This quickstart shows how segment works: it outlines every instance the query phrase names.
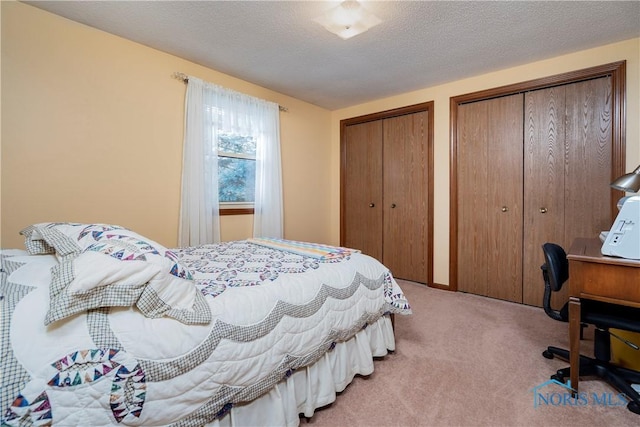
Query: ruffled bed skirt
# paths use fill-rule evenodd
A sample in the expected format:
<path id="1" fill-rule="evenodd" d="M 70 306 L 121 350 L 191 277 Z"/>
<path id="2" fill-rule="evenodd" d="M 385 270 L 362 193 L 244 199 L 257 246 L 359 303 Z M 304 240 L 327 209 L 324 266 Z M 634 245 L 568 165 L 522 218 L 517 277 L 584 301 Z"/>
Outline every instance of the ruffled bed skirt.
<path id="1" fill-rule="evenodd" d="M 267 426 L 298 426 L 300 421 L 299 414 L 310 417 L 314 414 L 315 409 L 328 405 L 336 400 L 336 393 L 343 391 L 356 375 L 369 375 L 374 371 L 373 358 L 383 356 L 395 349 L 395 340 L 390 316 L 386 315 L 359 332 L 347 342 L 337 343 L 335 347 L 312 365 L 295 371 L 291 376 L 275 385 L 270 392 L 249 403 L 235 406 L 222 418 L 206 426 L 216 427 Z"/>

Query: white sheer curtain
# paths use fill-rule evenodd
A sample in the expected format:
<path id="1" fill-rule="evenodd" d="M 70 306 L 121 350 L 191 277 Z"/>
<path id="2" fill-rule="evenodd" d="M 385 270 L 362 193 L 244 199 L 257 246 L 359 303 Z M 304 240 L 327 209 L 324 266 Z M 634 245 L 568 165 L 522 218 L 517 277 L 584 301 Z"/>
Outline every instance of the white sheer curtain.
<path id="1" fill-rule="evenodd" d="M 256 178 L 254 212 L 253 237 L 264 237 L 283 238 L 283 207 L 280 145 L 279 128 L 279 105 L 261 100 L 262 105 L 259 107 L 260 113 L 255 115 L 259 121 L 261 130 L 257 139 L 256 168 Z"/>
<path id="2" fill-rule="evenodd" d="M 251 136 L 256 140 L 256 173 L 253 236 L 258 237 L 283 237 L 282 192 L 279 129 L 279 108 L 277 104 L 256 98 L 214 85 L 189 76 L 185 108 L 186 112 L 179 242 L 181 246 L 192 246 L 220 241 L 217 150 L 218 134 L 222 132 Z"/>
<path id="3" fill-rule="evenodd" d="M 193 246 L 220 241 L 220 224 L 219 220 L 217 136 L 211 106 L 214 101 L 214 94 L 202 80 L 190 76 L 186 92 L 185 109 L 185 129 L 183 153 L 182 185 L 179 236 L 179 246 Z"/>

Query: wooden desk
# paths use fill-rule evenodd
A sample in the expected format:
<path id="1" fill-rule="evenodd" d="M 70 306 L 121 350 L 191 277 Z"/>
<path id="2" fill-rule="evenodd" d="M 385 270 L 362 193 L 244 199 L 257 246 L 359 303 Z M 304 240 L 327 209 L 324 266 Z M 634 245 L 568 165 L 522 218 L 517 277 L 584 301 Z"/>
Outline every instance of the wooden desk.
<path id="1" fill-rule="evenodd" d="M 579 380 L 580 328 L 580 298 L 595 300 L 630 306 L 640 307 L 640 260 L 634 260 L 604 256 L 601 253 L 602 242 L 597 238 L 579 238 L 574 241 L 568 252 L 570 297 L 569 302 L 569 321 L 571 386 L 577 393 Z"/>

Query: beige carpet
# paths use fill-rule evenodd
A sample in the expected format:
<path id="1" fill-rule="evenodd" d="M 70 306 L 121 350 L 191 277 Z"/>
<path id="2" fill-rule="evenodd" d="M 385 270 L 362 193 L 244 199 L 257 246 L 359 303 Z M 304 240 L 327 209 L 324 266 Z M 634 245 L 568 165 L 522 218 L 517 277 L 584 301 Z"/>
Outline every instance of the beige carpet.
<path id="1" fill-rule="evenodd" d="M 313 418 L 301 421 L 301 425 L 326 426 L 617 426 L 640 426 L 640 416 L 628 411 L 625 406 L 618 406 L 618 392 L 597 379 L 580 381 L 581 400 L 572 406 L 564 387 L 556 384 L 541 385 L 558 369 L 569 365 L 560 359 L 547 360 L 541 354 L 548 344 L 568 348 L 568 325 L 548 318 L 542 309 L 466 294 L 433 289 L 407 281 L 398 281 L 412 306 L 414 314 L 410 316 L 396 316 L 396 351 L 375 362 L 375 372 L 367 377 L 357 377 L 332 405 L 317 411 Z M 592 333 L 586 332 L 582 347 L 583 354 L 592 355 Z M 538 396 L 536 408 L 534 396 Z"/>

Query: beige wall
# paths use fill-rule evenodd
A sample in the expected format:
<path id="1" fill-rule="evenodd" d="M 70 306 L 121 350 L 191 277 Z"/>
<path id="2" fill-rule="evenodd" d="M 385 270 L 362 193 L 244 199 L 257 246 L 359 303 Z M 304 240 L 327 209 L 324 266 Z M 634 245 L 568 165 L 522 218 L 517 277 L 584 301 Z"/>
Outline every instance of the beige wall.
<path id="1" fill-rule="evenodd" d="M 18 231 L 31 223 L 47 221 L 67 221 L 116 223 L 133 229 L 168 246 L 176 246 L 180 195 L 185 85 L 170 76 L 177 71 L 196 76 L 210 82 L 284 105 L 290 111 L 281 114 L 281 134 L 286 238 L 329 243 L 332 226 L 327 207 L 331 200 L 330 171 L 331 152 L 329 111 L 124 39 L 79 24 L 21 3 L 2 1 L 2 135 L 0 247 L 24 247 Z M 252 216 L 222 217 L 222 237 L 225 241 L 250 237 Z"/>
<path id="2" fill-rule="evenodd" d="M 370 102 L 332 112 L 332 143 L 333 151 L 331 169 L 334 177 L 339 175 L 339 122 L 343 119 L 428 101 L 434 101 L 434 239 L 434 283 L 449 285 L 449 152 L 450 148 L 449 125 L 449 97 L 520 82 L 622 60 L 627 60 L 627 105 L 626 156 L 627 170 L 631 172 L 640 162 L 640 134 L 639 130 L 640 114 L 640 38 L 626 41 L 566 55 L 474 77 Z M 339 181 L 334 181 L 332 191 L 332 232 L 332 241 L 339 241 Z"/>

